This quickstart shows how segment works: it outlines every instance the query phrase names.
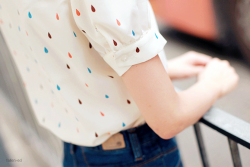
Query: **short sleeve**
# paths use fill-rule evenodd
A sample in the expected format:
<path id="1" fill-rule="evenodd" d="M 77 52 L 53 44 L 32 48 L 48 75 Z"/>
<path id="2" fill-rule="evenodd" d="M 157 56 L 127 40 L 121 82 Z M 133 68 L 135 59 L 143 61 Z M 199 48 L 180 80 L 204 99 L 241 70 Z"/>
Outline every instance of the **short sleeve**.
<path id="1" fill-rule="evenodd" d="M 119 76 L 121 76 L 133 65 L 144 62 L 154 57 L 164 48 L 166 41 L 155 26 L 150 25 L 155 22 L 152 10 L 148 0 L 71 0 L 72 11 L 74 19 L 78 27 L 88 39 L 93 47 L 103 58 L 108 65 L 114 69 Z"/>

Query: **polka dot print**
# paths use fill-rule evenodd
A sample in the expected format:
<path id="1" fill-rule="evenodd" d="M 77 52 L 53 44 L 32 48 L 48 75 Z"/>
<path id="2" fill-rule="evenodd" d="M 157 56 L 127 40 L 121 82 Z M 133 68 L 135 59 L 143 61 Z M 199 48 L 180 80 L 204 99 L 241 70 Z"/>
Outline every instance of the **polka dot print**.
<path id="1" fill-rule="evenodd" d="M 82 104 L 82 102 L 79 98 L 78 102 L 79 100 L 79 104 Z"/>
<path id="2" fill-rule="evenodd" d="M 118 27 L 119 26 L 121 26 L 121 22 L 120 24 L 119 20 L 116 19 Z"/>
<path id="3" fill-rule="evenodd" d="M 145 57 L 151 58 L 147 51 L 150 47 L 159 49 L 163 41 L 159 31 L 149 24 L 154 24 L 156 20 L 151 20 L 146 24 L 147 20 L 142 20 L 134 25 L 133 18 L 139 18 L 142 10 L 132 3 L 128 3 L 126 7 L 113 4 L 106 6 L 104 4 L 92 2 L 88 4 L 78 0 L 71 0 L 71 3 L 65 3 L 62 8 L 56 3 L 47 1 L 49 8 L 46 8 L 46 15 L 40 12 L 44 7 L 37 5 L 39 0 L 28 1 L 20 0 L 20 4 L 25 1 L 26 5 L 25 10 L 12 5 L 15 0 L 2 1 L 1 11 L 7 15 L 1 15 L 0 21 L 1 31 L 6 37 L 6 43 L 10 45 L 12 56 L 20 72 L 23 82 L 24 90 L 27 90 L 27 94 L 36 115 L 42 126 L 46 128 L 63 140 L 68 141 L 75 142 L 82 145 L 103 144 L 98 141 L 104 141 L 114 133 L 128 128 L 135 123 L 142 124 L 141 115 L 128 91 L 124 85 L 120 75 L 126 71 L 125 61 L 133 65 L 133 59 L 129 59 L 134 56 L 138 57 L 137 62 L 145 61 Z M 142 38 L 142 31 L 146 31 L 155 36 L 148 41 L 142 41 L 146 47 L 137 46 L 137 41 L 143 40 L 149 38 Z M 135 17 L 131 18 L 123 17 L 130 12 L 134 12 Z M 120 61 L 123 55 L 132 54 L 124 61 Z M 133 51 L 126 50 L 130 44 Z M 90 130 L 85 130 L 84 127 L 94 127 Z M 145 54 L 143 60 L 140 60 L 141 54 Z M 156 47 L 149 46 L 149 43 L 153 43 Z M 144 25 L 150 25 L 148 29 Z M 109 28 L 104 27 L 109 24 Z M 123 53 L 119 53 L 123 48 Z M 119 66 L 114 65 L 119 62 Z M 36 8 L 32 7 L 37 4 Z"/>
<path id="4" fill-rule="evenodd" d="M 91 5 L 91 9 L 93 13 L 94 12 L 96 11 L 94 7 Z"/>
<path id="5" fill-rule="evenodd" d="M 140 50 L 137 46 L 136 51 L 138 54 L 140 51 Z"/>
<path id="6" fill-rule="evenodd" d="M 114 40 L 113 39 L 114 46 L 117 46 L 117 42 Z"/>
<path id="7" fill-rule="evenodd" d="M 56 15 L 56 19 L 59 20 L 59 16 L 57 12 Z"/>
<path id="8" fill-rule="evenodd" d="M 76 15 L 79 16 L 80 16 L 80 11 L 79 13 L 78 9 L 76 9 Z"/>
<path id="9" fill-rule="evenodd" d="M 31 18 L 32 18 L 32 16 L 30 12 L 28 12 L 28 17 Z"/>
<path id="10" fill-rule="evenodd" d="M 68 54 L 69 58 L 72 58 L 72 56 L 68 51 Z"/>
<path id="11" fill-rule="evenodd" d="M 50 33 L 48 33 L 48 36 L 51 40 L 52 37 Z"/>
<path id="12" fill-rule="evenodd" d="M 158 40 L 158 37 L 155 32 L 156 39 L 157 38 Z"/>
<path id="13" fill-rule="evenodd" d="M 48 53 L 48 50 L 45 46 L 44 48 L 44 52 L 47 53 Z"/>

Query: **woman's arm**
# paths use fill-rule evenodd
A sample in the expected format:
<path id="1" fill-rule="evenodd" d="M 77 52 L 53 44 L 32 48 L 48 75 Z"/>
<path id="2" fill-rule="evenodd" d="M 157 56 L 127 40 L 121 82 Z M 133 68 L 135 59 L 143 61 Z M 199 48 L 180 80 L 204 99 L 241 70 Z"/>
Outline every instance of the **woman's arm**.
<path id="1" fill-rule="evenodd" d="M 168 139 L 173 137 L 187 127 L 198 121 L 217 99 L 232 90 L 237 84 L 238 80 L 238 76 L 226 61 L 221 61 L 218 59 L 214 59 L 210 61 L 204 70 L 199 76 L 199 80 L 197 83 L 187 90 L 179 93 L 175 92 L 174 87 L 157 54 L 157 56 L 143 63 L 133 65 L 126 73 L 121 76 L 126 86 L 136 103 L 147 123 L 159 136 L 165 139 Z"/>

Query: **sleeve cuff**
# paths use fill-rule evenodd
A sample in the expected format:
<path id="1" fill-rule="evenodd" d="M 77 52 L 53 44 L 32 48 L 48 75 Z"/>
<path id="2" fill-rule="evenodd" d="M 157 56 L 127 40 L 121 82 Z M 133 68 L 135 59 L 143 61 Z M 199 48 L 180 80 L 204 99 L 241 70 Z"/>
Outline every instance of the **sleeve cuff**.
<path id="1" fill-rule="evenodd" d="M 133 65 L 141 63 L 146 61 L 156 56 L 164 47 L 167 42 L 158 31 L 156 31 L 151 30 L 143 36 L 139 40 L 132 44 L 127 46 L 116 52 L 110 52 L 108 53 L 103 57 L 106 62 L 107 63 L 116 71 L 119 76 L 121 76 Z"/>

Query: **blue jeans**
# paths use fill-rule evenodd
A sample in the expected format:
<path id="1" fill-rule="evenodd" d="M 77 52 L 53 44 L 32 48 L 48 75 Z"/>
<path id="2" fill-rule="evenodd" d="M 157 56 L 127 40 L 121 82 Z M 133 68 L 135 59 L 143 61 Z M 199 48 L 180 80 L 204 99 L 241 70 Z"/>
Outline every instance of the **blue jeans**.
<path id="1" fill-rule="evenodd" d="M 64 143 L 64 154 L 63 167 L 85 167 L 89 166 L 108 167 L 123 167 L 133 166 L 137 167 L 141 166 L 146 167 L 182 167 L 182 164 L 179 151 L 177 145 L 175 138 L 165 140 L 161 138 L 146 124 L 135 128 L 133 128 L 119 132 L 122 133 L 124 138 L 126 147 L 124 148 L 112 150 L 103 150 L 101 145 L 93 147 L 88 147 L 75 145 L 70 143 Z"/>

